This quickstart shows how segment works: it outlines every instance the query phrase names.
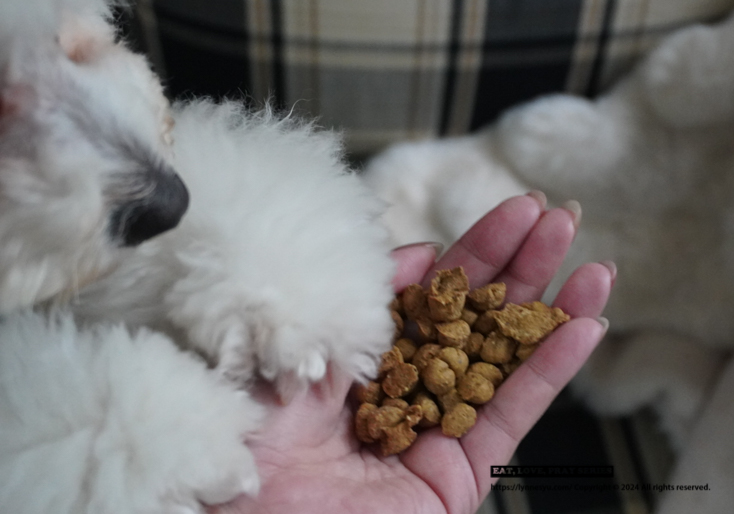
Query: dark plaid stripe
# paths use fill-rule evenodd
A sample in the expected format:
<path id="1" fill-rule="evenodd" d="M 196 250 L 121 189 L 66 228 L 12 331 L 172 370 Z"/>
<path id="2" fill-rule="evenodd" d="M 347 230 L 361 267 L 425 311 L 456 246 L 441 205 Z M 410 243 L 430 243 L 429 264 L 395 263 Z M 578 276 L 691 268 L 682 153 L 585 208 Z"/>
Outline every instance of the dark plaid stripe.
<path id="1" fill-rule="evenodd" d="M 595 97 L 600 93 L 601 89 L 602 73 L 606 56 L 607 44 L 610 38 L 612 30 L 612 23 L 614 16 L 616 4 L 616 0 L 606 0 L 604 11 L 603 25 L 599 35 L 597 52 L 592 67 L 591 75 L 586 90 L 586 95 L 590 97 Z"/>
<path id="2" fill-rule="evenodd" d="M 285 78 L 285 69 L 283 59 L 283 21 L 281 0 L 270 0 L 271 29 L 271 45 L 273 54 L 272 59 L 272 101 L 275 107 L 281 110 L 285 107 L 288 100 L 286 95 Z"/>
<path id="3" fill-rule="evenodd" d="M 451 24 L 450 35 L 450 41 L 448 50 L 446 71 L 445 76 L 445 91 L 443 97 L 443 105 L 439 130 L 439 135 L 446 135 L 447 133 L 453 105 L 454 101 L 455 88 L 457 77 L 457 60 L 460 53 L 462 20 L 464 7 L 464 0 L 455 0 L 452 4 L 452 11 L 450 19 Z"/>
<path id="4" fill-rule="evenodd" d="M 469 130 L 477 129 L 491 122 L 503 111 L 511 106 L 546 93 L 562 91 L 571 65 L 582 0 L 556 0 L 552 2 L 545 0 L 496 0 L 491 2 L 487 15 L 482 67 L 477 90 L 482 92 L 477 95 L 474 112 Z"/>

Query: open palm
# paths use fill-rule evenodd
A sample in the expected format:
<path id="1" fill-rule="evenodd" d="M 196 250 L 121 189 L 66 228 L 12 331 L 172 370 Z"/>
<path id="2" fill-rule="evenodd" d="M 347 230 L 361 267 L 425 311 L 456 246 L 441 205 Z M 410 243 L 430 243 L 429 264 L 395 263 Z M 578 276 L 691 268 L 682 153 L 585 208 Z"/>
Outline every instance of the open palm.
<path id="1" fill-rule="evenodd" d="M 479 410 L 477 424 L 461 439 L 444 437 L 439 427 L 422 433 L 414 445 L 402 455 L 383 458 L 358 443 L 352 431 L 353 404 L 349 401 L 350 378 L 331 368 L 325 379 L 297 396 L 288 406 L 279 406 L 268 390 L 259 391 L 272 410 L 260 439 L 251 443 L 261 474 L 262 488 L 258 498 L 241 497 L 230 504 L 211 508 L 211 513 L 254 513 L 425 514 L 434 513 L 469 514 L 475 512 L 494 480 L 490 475 L 492 465 L 507 464 L 520 441 L 580 367 L 604 334 L 605 326 L 596 319 L 602 312 L 614 280 L 614 267 L 608 264 L 587 264 L 578 269 L 563 286 L 554 303 L 572 316 L 499 388 L 493 400 Z M 575 235 L 577 221 L 572 210 L 560 209 L 545 210 L 541 195 L 511 198 L 492 211 L 476 224 L 437 263 L 431 246 L 417 245 L 396 250 L 394 255 L 399 267 L 393 283 L 397 292 L 409 283 L 430 281 L 432 270 L 463 265 L 474 288 L 492 281 L 504 281 L 508 286 L 507 300 L 515 303 L 539 299 L 561 263 Z"/>

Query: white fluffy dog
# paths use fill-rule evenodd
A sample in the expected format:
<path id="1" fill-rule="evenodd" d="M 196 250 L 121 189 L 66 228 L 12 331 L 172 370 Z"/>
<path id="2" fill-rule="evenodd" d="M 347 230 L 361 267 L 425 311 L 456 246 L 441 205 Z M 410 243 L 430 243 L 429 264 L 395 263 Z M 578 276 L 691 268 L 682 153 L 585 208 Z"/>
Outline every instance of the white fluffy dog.
<path id="1" fill-rule="evenodd" d="M 249 115 L 240 105 L 197 102 L 169 107 L 145 61 L 115 41 L 104 0 L 20 0 L 0 4 L 0 409 L 0 512 L 19 514 L 162 514 L 202 512 L 201 503 L 223 502 L 240 493 L 257 493 L 258 479 L 254 462 L 243 441 L 255 434 L 265 414 L 243 388 L 255 374 L 276 382 L 283 396 L 323 376 L 329 361 L 359 378 L 375 373 L 378 356 L 388 348 L 392 329 L 387 307 L 393 268 L 385 230 L 376 222 L 382 206 L 344 165 L 339 140 L 308 125 L 264 113 Z"/>
<path id="2" fill-rule="evenodd" d="M 687 27 L 666 39 L 623 80 L 596 101 L 562 94 L 541 98 L 511 110 L 478 134 L 453 139 L 397 145 L 369 162 L 365 179 L 391 205 L 385 215 L 396 245 L 426 239 L 450 244 L 487 210 L 508 197 L 536 188 L 547 193 L 550 204 L 574 197 L 584 206 L 584 220 L 559 279 L 583 262 L 613 259 L 620 273 L 604 314 L 611 320 L 613 337 L 601 344 L 573 385 L 599 414 L 627 414 L 647 404 L 655 408 L 675 448 L 681 451 L 681 464 L 673 478 L 681 484 L 710 482 L 716 492 L 678 493 L 667 497 L 660 512 L 723 512 L 731 509 L 734 449 L 731 435 L 734 407 L 723 400 L 734 394 L 734 362 L 730 362 L 728 373 L 720 373 L 734 342 L 734 93 L 734 15 L 716 25 Z"/>

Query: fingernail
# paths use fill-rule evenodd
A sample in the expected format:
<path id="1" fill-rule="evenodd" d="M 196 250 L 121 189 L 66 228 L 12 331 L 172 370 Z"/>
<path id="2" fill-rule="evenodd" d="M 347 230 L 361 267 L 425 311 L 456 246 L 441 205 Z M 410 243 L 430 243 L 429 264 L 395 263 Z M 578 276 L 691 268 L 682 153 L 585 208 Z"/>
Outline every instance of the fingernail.
<path id="1" fill-rule="evenodd" d="M 611 278 L 611 282 L 613 285 L 615 281 L 617 276 L 617 269 L 616 265 L 613 261 L 609 260 L 606 260 L 598 262 L 609 269 Z"/>
<path id="2" fill-rule="evenodd" d="M 443 252 L 444 246 L 441 242 L 418 242 L 396 247 L 391 251 L 394 251 L 416 247 L 429 247 L 433 249 L 435 253 L 436 259 Z"/>
<path id="3" fill-rule="evenodd" d="M 581 206 L 579 202 L 575 200 L 569 200 L 562 205 L 562 207 L 570 212 L 573 216 L 573 223 L 575 228 L 578 229 L 581 221 L 582 215 L 582 210 Z"/>
<path id="4" fill-rule="evenodd" d="M 541 210 L 545 210 L 547 203 L 547 198 L 545 194 L 541 191 L 538 190 L 534 190 L 527 193 L 526 195 L 531 197 L 535 199 L 541 207 Z"/>
<path id="5" fill-rule="evenodd" d="M 603 317 L 600 317 L 596 318 L 597 322 L 601 325 L 605 333 L 608 331 L 610 324 L 609 320 L 607 318 Z"/>

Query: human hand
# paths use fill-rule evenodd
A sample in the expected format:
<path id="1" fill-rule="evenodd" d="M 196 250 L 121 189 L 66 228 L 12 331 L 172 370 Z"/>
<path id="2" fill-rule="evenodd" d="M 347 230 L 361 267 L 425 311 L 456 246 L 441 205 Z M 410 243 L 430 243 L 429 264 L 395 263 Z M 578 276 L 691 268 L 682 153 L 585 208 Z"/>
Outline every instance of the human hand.
<path id="1" fill-rule="evenodd" d="M 473 514 L 495 481 L 490 475 L 491 465 L 507 464 L 519 443 L 565 385 L 574 376 L 606 331 L 605 319 L 597 320 L 605 305 L 615 277 L 614 266 L 593 263 L 579 267 L 565 283 L 553 304 L 570 314 L 573 319 L 557 329 L 535 353 L 504 382 L 490 402 L 478 410 L 477 424 L 461 439 L 444 437 L 438 427 L 421 433 L 416 442 L 403 454 L 382 458 L 357 442 L 352 429 L 353 407 L 347 399 L 352 380 L 331 367 L 323 380 L 295 397 L 287 406 L 277 405 L 269 391 L 261 392 L 271 411 L 261 437 L 250 444 L 260 470 L 262 489 L 257 498 L 241 497 L 226 505 L 211 508 L 210 514 L 362 513 Z M 463 265 L 473 288 L 497 280 L 507 283 L 507 300 L 515 303 L 539 299 L 558 269 L 576 233 L 578 214 L 568 209 L 545 210 L 543 194 L 511 198 L 486 215 L 435 263 L 435 251 L 428 245 L 405 246 L 392 252 L 399 266 L 393 282 L 396 292 L 413 282 L 429 282 L 433 271 Z"/>

